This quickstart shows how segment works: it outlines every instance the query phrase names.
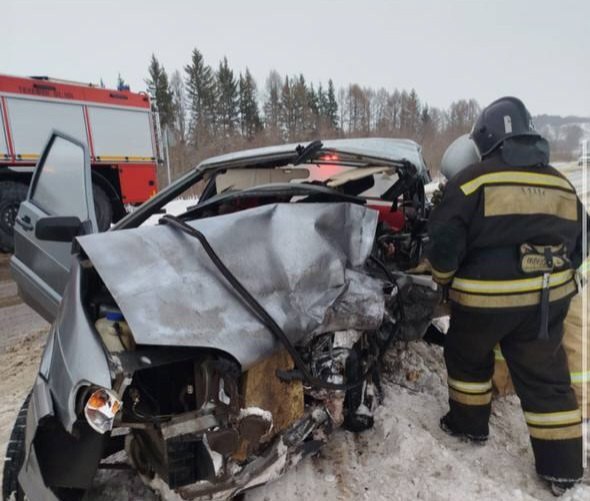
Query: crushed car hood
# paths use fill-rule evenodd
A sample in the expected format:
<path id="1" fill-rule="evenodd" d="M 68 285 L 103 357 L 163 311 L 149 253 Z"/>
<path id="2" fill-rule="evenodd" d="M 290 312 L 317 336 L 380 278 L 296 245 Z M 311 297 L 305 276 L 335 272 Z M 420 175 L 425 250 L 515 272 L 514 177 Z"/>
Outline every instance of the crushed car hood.
<path id="1" fill-rule="evenodd" d="M 202 232 L 225 264 L 271 315 L 293 343 L 298 344 L 311 335 L 346 329 L 370 330 L 379 327 L 384 313 L 384 299 L 381 282 L 363 272 L 363 266 L 372 249 L 378 217 L 377 212 L 359 205 L 344 203 L 320 204 L 273 204 L 230 214 L 194 221 L 188 223 Z M 272 334 L 255 318 L 208 257 L 198 240 L 168 226 L 162 225 L 83 236 L 78 240 L 127 320 L 137 344 L 200 347 L 222 350 L 232 355 L 246 369 L 279 347 Z"/>

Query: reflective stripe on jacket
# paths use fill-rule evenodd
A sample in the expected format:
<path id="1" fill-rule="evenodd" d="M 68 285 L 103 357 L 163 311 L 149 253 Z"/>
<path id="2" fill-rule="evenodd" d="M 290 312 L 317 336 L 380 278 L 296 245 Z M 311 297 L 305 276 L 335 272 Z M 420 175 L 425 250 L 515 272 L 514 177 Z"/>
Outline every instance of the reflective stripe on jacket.
<path id="1" fill-rule="evenodd" d="M 506 165 L 498 155 L 465 169 L 447 184 L 441 203 L 432 213 L 429 223 L 430 244 L 428 257 L 432 265 L 434 279 L 441 284 L 450 286 L 449 298 L 460 306 L 471 308 L 496 309 L 534 306 L 539 304 L 545 277 L 549 301 L 556 301 L 572 296 L 577 290 L 573 270 L 582 263 L 581 220 L 583 207 L 571 183 L 558 171 L 550 165 L 518 168 Z M 524 244 L 530 244 L 529 248 L 562 246 L 564 259 L 555 259 L 562 267 L 543 271 L 532 271 L 521 266 L 520 248 Z"/>

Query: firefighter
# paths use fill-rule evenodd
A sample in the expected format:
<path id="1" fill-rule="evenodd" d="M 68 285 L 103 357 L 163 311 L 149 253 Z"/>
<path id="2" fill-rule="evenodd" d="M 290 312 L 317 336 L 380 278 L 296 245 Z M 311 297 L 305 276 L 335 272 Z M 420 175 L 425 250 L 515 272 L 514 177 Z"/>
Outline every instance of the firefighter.
<path id="1" fill-rule="evenodd" d="M 582 330 L 582 297 L 579 293 L 571 301 L 567 316 L 564 321 L 564 333 L 562 343 L 566 352 L 567 356 L 571 382 L 579 405 L 583 402 L 584 387 L 590 382 L 590 372 L 584 372 Z M 475 144 L 468 133 L 456 139 L 446 150 L 441 161 L 441 172 L 447 181 L 470 165 L 480 161 L 479 153 Z M 494 348 L 495 363 L 492 381 L 494 393 L 500 397 L 515 394 L 514 388 L 506 362 L 499 345 Z M 444 184 L 441 184 L 432 196 L 433 205 L 437 205 L 440 201 L 444 192 Z M 579 275 L 584 278 L 587 274 L 590 260 L 586 260 L 578 270 Z M 583 416 L 590 416 L 590 402 L 586 402 L 586 410 L 582 409 Z M 586 352 L 586 367 L 590 367 L 590 350 Z M 431 272 L 429 264 L 427 272 Z"/>
<path id="2" fill-rule="evenodd" d="M 529 112 L 519 98 L 505 97 L 490 104 L 478 117 L 470 136 L 481 159 L 456 174 L 446 185 L 442 199 L 431 215 L 429 223 L 430 246 L 428 254 L 435 280 L 444 287 L 451 304 L 451 321 L 444 352 L 447 369 L 450 411 L 440 420 L 441 428 L 448 433 L 482 443 L 488 439 L 494 364 L 494 347 L 499 344 L 507 361 L 527 422 L 538 474 L 549 483 L 553 493 L 559 494 L 574 485 L 582 476 L 582 438 L 581 413 L 571 386 L 566 354 L 562 345 L 563 324 L 571 298 L 577 291 L 574 271 L 582 262 L 581 221 L 583 208 L 571 183 L 549 164 L 548 142 L 534 129 Z"/>

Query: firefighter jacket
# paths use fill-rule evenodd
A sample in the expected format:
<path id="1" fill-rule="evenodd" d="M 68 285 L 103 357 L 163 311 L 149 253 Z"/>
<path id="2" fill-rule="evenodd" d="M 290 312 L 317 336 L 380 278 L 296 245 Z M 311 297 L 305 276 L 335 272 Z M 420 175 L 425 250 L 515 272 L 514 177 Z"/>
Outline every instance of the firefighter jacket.
<path id="1" fill-rule="evenodd" d="M 449 298 L 457 306 L 470 309 L 524 308 L 571 297 L 577 290 L 573 271 L 582 263 L 582 235 L 581 222 L 583 207 L 571 183 L 556 169 L 548 165 L 517 167 L 506 164 L 499 154 L 465 169 L 448 182 L 441 203 L 434 209 L 429 221 L 429 248 L 427 253 L 433 269 L 433 276 L 438 283 L 449 286 Z"/>

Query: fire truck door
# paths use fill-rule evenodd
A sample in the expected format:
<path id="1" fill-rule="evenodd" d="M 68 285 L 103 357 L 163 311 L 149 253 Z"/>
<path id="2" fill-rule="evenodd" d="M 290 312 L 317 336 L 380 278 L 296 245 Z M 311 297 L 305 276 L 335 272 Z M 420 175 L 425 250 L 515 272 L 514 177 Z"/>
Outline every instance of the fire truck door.
<path id="1" fill-rule="evenodd" d="M 26 200 L 20 206 L 15 224 L 15 251 L 11 261 L 11 270 L 19 288 L 19 293 L 25 302 L 50 322 L 54 319 L 68 278 L 71 261 L 72 241 L 75 236 L 95 232 L 97 227 L 93 198 L 89 153 L 85 144 L 63 133 L 53 130 L 36 167 Z"/>

